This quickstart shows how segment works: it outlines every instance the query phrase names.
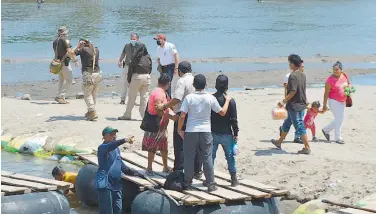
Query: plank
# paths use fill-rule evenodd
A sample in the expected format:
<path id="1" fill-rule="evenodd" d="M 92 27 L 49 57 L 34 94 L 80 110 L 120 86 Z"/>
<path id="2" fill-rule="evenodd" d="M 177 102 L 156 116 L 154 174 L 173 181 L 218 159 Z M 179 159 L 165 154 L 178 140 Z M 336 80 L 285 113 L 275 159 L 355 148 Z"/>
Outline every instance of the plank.
<path id="1" fill-rule="evenodd" d="M 137 184 L 137 185 L 146 186 L 144 187 L 150 186 L 148 187 L 153 186 L 150 182 L 146 180 L 136 176 L 131 176 L 123 174 L 122 173 L 122 178 L 126 179 L 127 180 Z M 96 155 L 79 155 L 79 157 L 85 160 L 86 160 L 92 164 L 97 166 L 98 164 L 98 159 Z"/>
<path id="2" fill-rule="evenodd" d="M 182 192 L 193 196 L 206 201 L 206 203 L 224 203 L 225 201 L 225 199 L 215 196 L 205 192 L 194 190 L 190 190 L 192 191 L 184 191 Z M 131 159 L 133 159 L 134 158 L 127 159 L 129 158 L 123 158 L 126 156 L 130 157 L 134 155 L 137 157 L 135 158 L 140 157 L 136 154 L 132 153 L 121 153 L 123 159 L 124 159 L 128 162 L 142 168 L 144 171 L 146 167 L 146 165 L 142 164 L 138 164 L 132 161 L 128 161 Z M 154 170 L 155 174 L 156 174 L 165 178 L 169 174 L 163 172 L 163 167 L 161 166 L 156 166 L 155 170 L 157 167 L 159 171 Z M 146 162 L 148 161 L 145 158 Z"/>
<path id="3" fill-rule="evenodd" d="M 350 208 L 345 208 L 347 209 L 342 209 L 338 211 L 337 210 L 337 214 L 371 214 L 371 212 L 369 212 L 361 210 Z"/>
<path id="4" fill-rule="evenodd" d="M 199 199 L 192 196 L 188 196 L 185 194 L 175 191 L 170 190 L 166 190 L 166 192 L 172 196 L 174 198 L 178 200 L 182 200 L 185 206 L 186 205 L 198 205 L 205 204 L 205 201 L 203 201 Z M 123 178 L 130 181 L 142 186 L 147 187 L 151 187 L 153 186 L 150 182 L 145 179 L 136 176 L 132 176 L 122 175 Z M 96 155 L 80 155 L 80 159 L 81 158 L 95 165 L 97 165 L 98 160 Z M 143 175 L 147 174 L 146 173 L 145 170 L 125 161 L 126 165 L 132 169 Z M 164 184 L 165 180 L 166 179 L 160 176 L 151 176 L 150 178 L 156 182 L 162 185 Z M 161 190 L 159 192 L 162 194 Z"/>
<path id="5" fill-rule="evenodd" d="M 205 201 L 200 199 L 177 191 L 169 190 L 165 190 L 166 192 L 174 198 L 182 201 L 184 205 L 203 205 L 207 203 Z M 139 167 L 131 163 L 127 162 L 124 161 L 125 164 L 130 168 L 135 171 L 144 176 L 147 176 L 146 170 Z M 163 177 L 155 174 L 153 175 L 148 177 L 160 185 L 162 185 L 162 187 L 166 179 Z"/>
<path id="6" fill-rule="evenodd" d="M 13 186 L 27 187 L 31 188 L 35 190 L 42 191 L 50 191 L 57 190 L 57 186 L 51 185 L 42 184 L 28 181 L 14 179 L 2 176 L 1 179 L 1 183 Z"/>
<path id="7" fill-rule="evenodd" d="M 248 200 L 252 199 L 249 196 L 239 193 L 225 189 L 219 186 L 218 186 L 216 191 L 214 191 L 210 192 L 211 195 L 215 195 L 216 196 L 221 197 L 227 200 Z M 138 155 L 134 153 L 122 153 L 122 158 L 129 162 L 130 162 L 141 167 L 147 166 L 147 159 Z M 202 181 L 194 179 L 192 181 L 192 187 L 193 187 L 202 191 L 206 191 L 207 187 L 202 186 Z M 154 164 L 153 166 L 154 172 L 159 174 L 164 177 L 168 175 L 167 173 L 163 173 L 163 166 L 162 166 L 158 164 Z"/>
<path id="8" fill-rule="evenodd" d="M 58 189 L 69 189 L 74 188 L 74 186 L 73 184 L 68 182 L 60 181 L 49 179 L 41 178 L 39 177 L 22 174 L 17 173 L 13 173 L 5 171 L 3 171 L 1 172 L 2 176 L 3 176 L 15 179 L 28 181 L 40 183 L 50 185 L 54 185 L 58 187 Z"/>
<path id="9" fill-rule="evenodd" d="M 216 179 L 216 181 L 217 185 L 236 192 L 247 195 L 252 196 L 252 198 L 270 198 L 271 196 L 271 194 L 267 193 L 248 187 L 240 185 L 236 186 L 237 187 L 232 187 L 230 182 L 220 179 Z M 147 152 L 138 150 L 133 152 L 143 157 L 147 158 Z M 160 158 L 156 159 L 153 161 L 159 164 L 162 165 L 162 159 L 161 161 L 157 160 Z M 167 161 L 169 166 L 172 165 L 173 165 L 173 161 L 169 159 Z M 203 180 L 205 179 L 201 179 L 199 180 Z"/>
<path id="10" fill-rule="evenodd" d="M 244 186 L 248 187 L 264 192 L 272 194 L 272 196 L 279 196 L 288 195 L 290 191 L 286 190 L 280 189 L 276 187 L 268 185 L 262 184 L 262 183 L 246 179 L 239 179 L 239 183 Z M 230 181 L 231 179 L 231 177 L 228 173 L 224 173 L 220 171 L 216 170 L 214 170 L 214 176 L 225 181 Z M 174 155 L 169 153 L 168 158 L 169 159 L 173 161 L 174 159 Z M 218 180 L 215 181 L 218 183 Z"/>
<path id="11" fill-rule="evenodd" d="M 3 192 L 5 196 L 6 195 L 23 194 L 29 193 L 32 191 L 29 188 L 25 187 L 21 187 L 5 185 L 1 185 L 1 192 Z"/>

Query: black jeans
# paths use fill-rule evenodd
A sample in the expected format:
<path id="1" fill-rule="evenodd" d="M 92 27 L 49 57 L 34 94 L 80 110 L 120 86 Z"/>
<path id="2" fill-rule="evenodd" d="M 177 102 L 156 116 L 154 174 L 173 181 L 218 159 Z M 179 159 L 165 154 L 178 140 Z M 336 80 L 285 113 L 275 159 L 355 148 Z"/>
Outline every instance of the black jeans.
<path id="1" fill-rule="evenodd" d="M 173 63 L 168 65 L 162 66 L 162 73 L 164 73 L 168 74 L 169 78 L 170 76 L 171 83 L 173 78 L 174 73 L 175 63 Z M 167 91 L 168 94 L 171 99 L 171 84 Z"/>
<path id="2" fill-rule="evenodd" d="M 174 166 L 173 171 L 179 170 L 183 170 L 184 168 L 184 159 L 183 144 L 183 140 L 180 136 L 177 131 L 178 129 L 178 121 L 175 121 L 174 124 L 173 140 L 174 154 L 175 157 L 174 162 Z M 202 172 L 202 162 L 198 153 L 197 153 L 195 157 L 194 168 L 194 173 L 196 174 Z M 186 119 L 184 123 L 183 130 L 185 130 L 186 123 L 187 121 L 187 116 Z M 180 117 L 180 111 L 178 114 Z"/>

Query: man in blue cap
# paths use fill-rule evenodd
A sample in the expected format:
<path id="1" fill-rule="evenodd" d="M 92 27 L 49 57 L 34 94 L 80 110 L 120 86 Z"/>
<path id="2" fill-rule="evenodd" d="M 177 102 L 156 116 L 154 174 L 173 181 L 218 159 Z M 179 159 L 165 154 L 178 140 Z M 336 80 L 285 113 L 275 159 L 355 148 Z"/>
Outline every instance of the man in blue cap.
<path id="1" fill-rule="evenodd" d="M 106 127 L 102 132 L 104 142 L 98 147 L 98 153 L 97 151 L 99 169 L 96 175 L 95 184 L 97 191 L 98 189 L 99 214 L 122 214 L 122 192 L 121 173 L 129 175 L 134 175 L 134 172 L 127 167 L 122 160 L 120 152 L 119 146 L 127 142 L 131 144 L 135 141 L 133 137 L 124 139 L 116 140 L 116 135 L 118 130 L 111 127 Z"/>

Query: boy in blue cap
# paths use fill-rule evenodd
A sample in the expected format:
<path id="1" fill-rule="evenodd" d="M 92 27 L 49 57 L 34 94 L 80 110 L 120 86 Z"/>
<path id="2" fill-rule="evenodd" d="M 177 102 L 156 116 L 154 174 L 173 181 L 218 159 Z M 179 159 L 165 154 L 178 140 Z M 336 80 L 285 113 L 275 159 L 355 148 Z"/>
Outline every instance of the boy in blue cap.
<path id="1" fill-rule="evenodd" d="M 98 191 L 99 207 L 99 214 L 122 214 L 122 190 L 121 173 L 129 175 L 134 175 L 134 172 L 127 167 L 122 160 L 120 152 L 119 146 L 127 142 L 133 145 L 134 137 L 116 140 L 116 134 L 118 130 L 111 127 L 106 127 L 102 132 L 104 142 L 98 147 L 98 153 L 97 151 L 99 169 L 96 175 L 95 185 Z"/>

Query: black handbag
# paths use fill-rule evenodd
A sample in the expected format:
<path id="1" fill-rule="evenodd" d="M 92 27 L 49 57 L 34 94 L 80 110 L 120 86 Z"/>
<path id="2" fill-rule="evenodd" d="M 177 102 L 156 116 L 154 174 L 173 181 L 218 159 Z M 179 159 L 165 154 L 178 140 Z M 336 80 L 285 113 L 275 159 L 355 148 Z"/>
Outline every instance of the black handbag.
<path id="1" fill-rule="evenodd" d="M 143 131 L 152 132 L 154 133 L 159 131 L 160 125 L 160 124 L 162 117 L 161 118 L 158 114 L 156 115 L 151 115 L 148 111 L 148 104 L 147 104 L 144 117 L 140 126 L 140 127 Z"/>

